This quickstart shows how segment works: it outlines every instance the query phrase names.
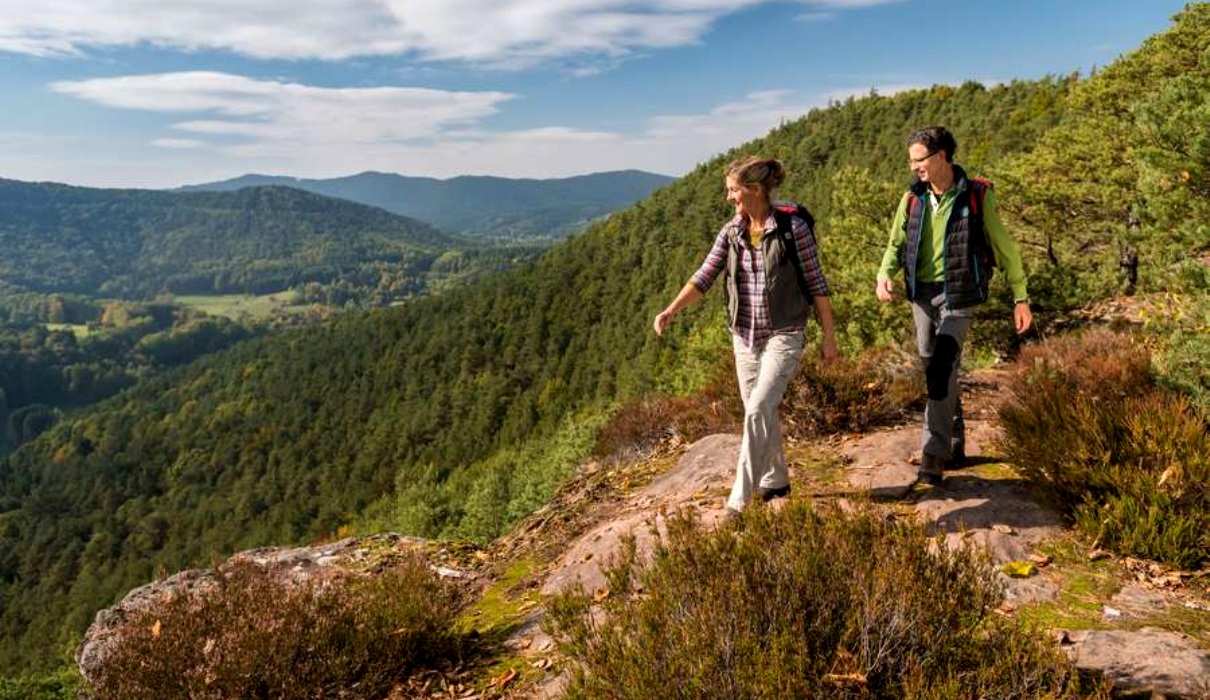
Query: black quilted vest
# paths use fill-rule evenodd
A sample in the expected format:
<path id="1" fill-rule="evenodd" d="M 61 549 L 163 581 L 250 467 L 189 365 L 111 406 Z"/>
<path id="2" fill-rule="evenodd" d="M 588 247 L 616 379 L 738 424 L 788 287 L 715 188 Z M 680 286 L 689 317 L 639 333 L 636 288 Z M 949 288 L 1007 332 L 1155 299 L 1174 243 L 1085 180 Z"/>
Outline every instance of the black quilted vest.
<path id="1" fill-rule="evenodd" d="M 777 229 L 764 233 L 759 251 L 763 258 L 765 275 L 765 299 L 768 305 L 772 331 L 804 326 L 812 307 L 812 299 L 806 288 L 795 244 L 789 215 L 775 207 L 773 212 L 778 224 Z M 725 273 L 724 291 L 727 305 L 729 328 L 735 328 L 738 318 L 738 272 L 741 243 L 737 226 L 729 237 L 729 247 Z"/>
<path id="2" fill-rule="evenodd" d="M 968 177 L 960 166 L 954 165 L 956 195 L 943 239 L 944 285 L 947 307 L 953 309 L 967 308 L 983 303 L 988 298 L 988 287 L 994 266 L 994 255 L 987 237 L 983 220 L 983 208 L 986 192 L 991 186 L 986 180 Z M 924 214 L 926 209 L 924 198 L 928 196 L 928 184 L 917 180 L 910 189 L 908 195 L 910 199 L 906 225 L 906 241 L 901 258 L 909 299 L 916 300 L 916 276 Z"/>

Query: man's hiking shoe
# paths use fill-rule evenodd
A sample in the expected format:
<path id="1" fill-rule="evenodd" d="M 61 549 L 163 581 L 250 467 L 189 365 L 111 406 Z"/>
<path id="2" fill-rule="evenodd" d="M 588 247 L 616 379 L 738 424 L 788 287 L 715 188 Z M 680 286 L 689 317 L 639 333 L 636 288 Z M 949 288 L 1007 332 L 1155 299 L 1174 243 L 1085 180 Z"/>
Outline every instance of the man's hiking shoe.
<path id="1" fill-rule="evenodd" d="M 943 479 L 943 471 L 946 460 L 926 453 L 922 455 L 918 472 L 918 481 L 931 486 L 937 486 L 941 484 Z"/>
<path id="2" fill-rule="evenodd" d="M 944 470 L 956 470 L 963 469 L 966 465 L 966 456 L 963 447 L 956 447 L 953 450 L 950 458 L 944 461 Z"/>
<path id="3" fill-rule="evenodd" d="M 791 488 L 789 484 L 778 488 L 770 488 L 758 487 L 757 492 L 760 499 L 764 502 L 768 502 L 776 498 L 782 498 L 789 495 Z"/>

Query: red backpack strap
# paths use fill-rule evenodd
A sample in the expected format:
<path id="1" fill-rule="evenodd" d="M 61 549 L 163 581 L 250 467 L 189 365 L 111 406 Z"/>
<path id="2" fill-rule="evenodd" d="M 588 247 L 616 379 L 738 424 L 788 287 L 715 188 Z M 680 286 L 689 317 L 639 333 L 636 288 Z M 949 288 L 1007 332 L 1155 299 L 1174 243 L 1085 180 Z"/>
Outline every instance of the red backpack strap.
<path id="1" fill-rule="evenodd" d="M 979 177 L 970 177 L 970 184 L 971 190 L 970 205 L 972 213 L 981 217 L 984 210 L 984 204 L 987 190 L 991 187 L 991 183 L 986 179 Z"/>
<path id="2" fill-rule="evenodd" d="M 908 214 L 905 223 L 911 221 L 923 204 L 923 198 L 912 191 L 908 191 L 907 195 L 909 198 L 909 203 Z"/>

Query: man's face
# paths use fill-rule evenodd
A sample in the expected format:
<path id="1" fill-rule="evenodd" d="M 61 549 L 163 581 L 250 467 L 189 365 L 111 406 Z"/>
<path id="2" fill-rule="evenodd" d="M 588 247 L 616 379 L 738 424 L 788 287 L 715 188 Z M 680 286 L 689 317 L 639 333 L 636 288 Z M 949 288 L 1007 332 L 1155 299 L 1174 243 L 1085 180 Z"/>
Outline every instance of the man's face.
<path id="1" fill-rule="evenodd" d="M 923 143 L 914 143 L 909 148 L 909 164 L 911 169 L 922 182 L 932 182 L 934 177 L 942 172 L 949 165 L 945 158 L 945 154 L 942 150 L 930 151 Z"/>

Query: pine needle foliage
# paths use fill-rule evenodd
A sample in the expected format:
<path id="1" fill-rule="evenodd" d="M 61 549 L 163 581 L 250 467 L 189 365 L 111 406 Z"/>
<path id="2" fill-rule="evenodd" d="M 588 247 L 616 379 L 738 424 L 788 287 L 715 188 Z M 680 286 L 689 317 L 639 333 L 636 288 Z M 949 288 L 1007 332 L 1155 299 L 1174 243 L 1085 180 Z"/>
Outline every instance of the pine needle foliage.
<path id="1" fill-rule="evenodd" d="M 1047 639 L 991 612 L 1002 596 L 984 556 L 970 549 L 950 550 L 926 536 L 920 525 L 888 519 L 872 508 L 817 511 L 803 501 L 779 510 L 750 508 L 732 525 L 707 534 L 693 515 L 681 514 L 669 519 L 668 530 L 647 566 L 640 564 L 633 541 L 608 571 L 609 588 L 599 611 L 585 592 L 562 593 L 549 606 L 552 631 L 573 663 L 567 698 L 646 700 L 749 698 L 907 698 L 931 700 L 983 697 L 1010 699 L 1109 697 L 1099 682 L 1082 679 Z"/>
<path id="2" fill-rule="evenodd" d="M 1210 558 L 1210 432 L 1205 415 L 1181 396 L 1156 385 L 1151 374 L 1149 353 L 1129 336 L 1103 329 L 1056 338 L 1022 352 L 1008 400 L 999 413 L 1005 432 L 1001 447 L 1007 459 L 1062 506 L 1086 535 L 1101 546 L 1129 555 L 1153 558 L 1180 567 L 1195 567 Z"/>

